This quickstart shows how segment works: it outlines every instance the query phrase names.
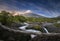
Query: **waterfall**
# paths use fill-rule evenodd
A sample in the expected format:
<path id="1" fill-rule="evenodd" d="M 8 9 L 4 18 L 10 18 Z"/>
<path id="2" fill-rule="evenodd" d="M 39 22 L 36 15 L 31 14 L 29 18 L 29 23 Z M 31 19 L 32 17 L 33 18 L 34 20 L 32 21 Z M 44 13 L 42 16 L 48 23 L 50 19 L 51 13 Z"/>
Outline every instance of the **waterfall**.
<path id="1" fill-rule="evenodd" d="M 49 33 L 47 29 L 44 27 L 42 28 L 47 32 L 45 33 Z"/>
<path id="2" fill-rule="evenodd" d="M 46 23 L 42 23 L 41 27 L 45 30 L 46 33 L 50 33 L 48 31 L 45 27 L 47 25 L 51 25 L 53 23 L 49 23 L 45 22 Z"/>
<path id="3" fill-rule="evenodd" d="M 24 26 L 19 27 L 19 29 L 24 30 L 26 30 L 26 26 L 27 27 L 30 25 L 27 23 L 23 23 L 26 25 Z"/>
<path id="4" fill-rule="evenodd" d="M 26 29 L 27 26 L 21 26 L 23 27 L 19 27 L 19 29 L 23 30 L 27 30 Z"/>

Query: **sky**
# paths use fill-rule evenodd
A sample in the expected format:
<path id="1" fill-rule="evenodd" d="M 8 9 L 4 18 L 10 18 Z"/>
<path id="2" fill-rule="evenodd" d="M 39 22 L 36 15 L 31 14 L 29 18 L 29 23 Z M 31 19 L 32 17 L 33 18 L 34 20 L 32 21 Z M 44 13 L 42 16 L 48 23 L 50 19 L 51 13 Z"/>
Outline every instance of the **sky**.
<path id="1" fill-rule="evenodd" d="M 60 16 L 60 0 L 0 0 L 0 12 L 1 10 L 14 11 L 19 11 L 20 12 L 29 11 L 34 13 L 37 14 L 48 17 L 55 17 Z"/>

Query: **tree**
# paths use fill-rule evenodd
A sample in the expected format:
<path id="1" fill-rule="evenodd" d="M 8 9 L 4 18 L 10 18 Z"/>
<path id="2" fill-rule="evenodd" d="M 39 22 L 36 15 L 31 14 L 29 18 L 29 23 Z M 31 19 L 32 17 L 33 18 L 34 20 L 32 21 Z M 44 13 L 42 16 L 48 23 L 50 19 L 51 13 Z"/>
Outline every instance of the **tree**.
<path id="1" fill-rule="evenodd" d="M 3 11 L 1 11 L 0 16 L 0 21 L 2 24 L 6 24 L 7 22 L 9 12 Z"/>
<path id="2" fill-rule="evenodd" d="M 19 21 L 22 22 L 26 22 L 28 20 L 23 16 L 19 16 Z"/>

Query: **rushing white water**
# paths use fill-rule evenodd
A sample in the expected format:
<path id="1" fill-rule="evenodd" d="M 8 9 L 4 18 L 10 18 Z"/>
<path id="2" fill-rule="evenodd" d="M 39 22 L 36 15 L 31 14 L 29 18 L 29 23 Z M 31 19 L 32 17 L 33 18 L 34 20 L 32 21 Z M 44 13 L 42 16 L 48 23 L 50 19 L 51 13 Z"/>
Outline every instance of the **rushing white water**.
<path id="1" fill-rule="evenodd" d="M 18 28 L 22 30 L 24 30 L 30 32 L 38 33 L 42 33 L 40 31 L 32 29 L 27 29 L 25 28 L 29 26 L 29 24 L 27 23 L 23 23 L 26 25 Z M 47 29 L 44 27 L 43 28 L 47 34 L 48 33 L 49 33 Z M 37 37 L 36 36 L 36 35 L 31 34 L 31 38 Z"/>
<path id="2" fill-rule="evenodd" d="M 27 26 L 21 26 L 23 27 L 19 27 L 19 29 L 23 30 L 27 30 L 26 29 Z"/>
<path id="3" fill-rule="evenodd" d="M 42 23 L 42 28 L 46 31 L 44 32 L 49 33 L 48 30 L 43 26 L 52 25 L 52 23 L 50 23 L 44 22 L 46 23 Z"/>
<path id="4" fill-rule="evenodd" d="M 26 25 L 24 26 L 19 27 L 19 29 L 24 30 L 26 30 L 26 26 L 27 27 L 30 25 L 27 23 L 23 23 Z"/>
<path id="5" fill-rule="evenodd" d="M 28 30 L 24 30 L 27 31 L 37 33 L 42 33 L 40 31 L 32 29 L 26 29 Z"/>
<path id="6" fill-rule="evenodd" d="M 44 27 L 42 28 L 47 32 L 45 33 L 49 33 L 47 29 Z"/>
<path id="7" fill-rule="evenodd" d="M 29 26 L 29 24 L 27 23 L 23 23 L 26 25 L 18 28 L 22 30 L 24 30 L 30 32 L 38 33 L 42 33 L 40 31 L 32 29 L 27 29 L 25 28 Z M 33 38 L 37 36 L 38 35 L 31 34 L 31 38 Z"/>
<path id="8" fill-rule="evenodd" d="M 35 35 L 31 34 L 31 38 L 33 38 L 37 36 L 38 35 Z"/>
<path id="9" fill-rule="evenodd" d="M 42 33 L 40 31 L 32 29 L 29 29 L 25 31 L 37 33 Z M 31 34 L 31 38 L 33 38 L 37 36 L 38 35 Z"/>

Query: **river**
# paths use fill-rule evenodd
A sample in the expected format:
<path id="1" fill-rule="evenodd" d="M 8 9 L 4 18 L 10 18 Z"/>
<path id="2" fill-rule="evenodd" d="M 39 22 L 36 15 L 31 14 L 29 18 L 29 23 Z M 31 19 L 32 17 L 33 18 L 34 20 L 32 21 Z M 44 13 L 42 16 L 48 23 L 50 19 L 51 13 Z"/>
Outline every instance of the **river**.
<path id="1" fill-rule="evenodd" d="M 27 23 L 23 23 L 26 25 L 24 26 L 19 27 L 19 29 L 30 32 L 39 33 L 43 33 L 41 31 L 32 29 L 27 29 L 25 28 L 29 26 L 29 24 Z M 45 27 L 41 27 L 46 31 L 44 32 L 49 33 L 48 31 Z M 31 34 L 31 38 L 33 38 L 37 36 L 38 35 L 35 35 Z"/>

